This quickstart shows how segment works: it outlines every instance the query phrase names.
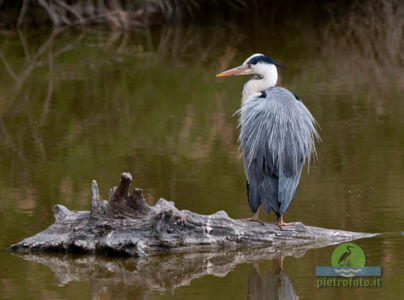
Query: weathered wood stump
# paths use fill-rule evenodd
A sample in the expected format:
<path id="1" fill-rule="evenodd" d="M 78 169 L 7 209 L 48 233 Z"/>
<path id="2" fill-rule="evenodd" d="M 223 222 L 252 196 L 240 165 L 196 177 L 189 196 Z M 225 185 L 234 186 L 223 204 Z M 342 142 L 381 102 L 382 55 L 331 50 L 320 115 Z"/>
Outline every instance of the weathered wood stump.
<path id="1" fill-rule="evenodd" d="M 223 210 L 211 215 L 202 215 L 186 210 L 178 210 L 172 202 L 161 199 L 153 206 L 147 205 L 140 189 L 134 189 L 133 193 L 129 195 L 129 186 L 133 177 L 128 173 L 122 173 L 118 187 L 111 188 L 109 201 L 100 200 L 97 183 L 93 179 L 92 186 L 92 202 L 91 211 L 72 211 L 61 205 L 56 205 L 52 208 L 55 219 L 55 223 L 43 231 L 18 243 L 12 245 L 9 249 L 15 252 L 71 252 L 100 253 L 112 255 L 146 256 L 164 251 L 179 251 L 208 248 L 268 245 L 280 255 L 297 249 L 304 250 L 321 247 L 346 241 L 374 236 L 374 234 L 349 232 L 308 226 L 298 223 L 283 227 L 270 223 L 261 224 L 247 221 L 231 219 Z"/>

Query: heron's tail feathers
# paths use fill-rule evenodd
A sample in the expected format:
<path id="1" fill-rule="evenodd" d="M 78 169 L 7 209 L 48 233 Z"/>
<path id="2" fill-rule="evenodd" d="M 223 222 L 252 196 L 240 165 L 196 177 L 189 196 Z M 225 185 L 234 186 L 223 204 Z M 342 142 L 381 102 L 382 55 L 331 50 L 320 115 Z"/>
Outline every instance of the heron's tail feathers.
<path id="1" fill-rule="evenodd" d="M 251 210 L 252 208 L 253 213 L 256 213 L 261 203 L 259 188 L 252 186 L 247 182 L 247 192 L 248 200 Z"/>

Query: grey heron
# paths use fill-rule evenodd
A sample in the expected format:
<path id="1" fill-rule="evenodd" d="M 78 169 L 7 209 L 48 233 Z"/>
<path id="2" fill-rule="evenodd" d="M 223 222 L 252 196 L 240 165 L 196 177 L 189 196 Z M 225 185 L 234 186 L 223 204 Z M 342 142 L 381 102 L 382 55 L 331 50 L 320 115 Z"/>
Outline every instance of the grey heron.
<path id="1" fill-rule="evenodd" d="M 216 75 L 218 77 L 234 75 L 254 75 L 244 86 L 242 94 L 242 105 L 238 113 L 240 117 L 239 126 L 241 127 L 239 139 L 243 155 L 244 166 L 247 182 L 247 188 L 248 202 L 255 216 L 247 220 L 263 223 L 259 219 L 259 211 L 262 204 L 267 215 L 273 210 L 277 217 L 277 222 L 279 226 L 290 225 L 284 222 L 282 216 L 286 213 L 294 197 L 300 178 L 303 166 L 306 160 L 310 163 L 310 157 L 316 153 L 315 142 L 319 137 L 316 127 L 317 123 L 309 111 L 299 98 L 285 88 L 275 87 L 278 77 L 278 69 L 280 65 L 262 54 L 254 54 L 245 60 L 241 66 L 228 70 Z"/>

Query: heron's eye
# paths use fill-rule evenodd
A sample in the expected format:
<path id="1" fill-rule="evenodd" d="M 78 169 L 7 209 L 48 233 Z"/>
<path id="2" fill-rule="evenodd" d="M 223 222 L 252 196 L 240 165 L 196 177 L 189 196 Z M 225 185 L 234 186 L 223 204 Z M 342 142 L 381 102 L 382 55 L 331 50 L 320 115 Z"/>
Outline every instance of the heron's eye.
<path id="1" fill-rule="evenodd" d="M 247 64 L 248 68 L 251 68 L 251 64 Z"/>

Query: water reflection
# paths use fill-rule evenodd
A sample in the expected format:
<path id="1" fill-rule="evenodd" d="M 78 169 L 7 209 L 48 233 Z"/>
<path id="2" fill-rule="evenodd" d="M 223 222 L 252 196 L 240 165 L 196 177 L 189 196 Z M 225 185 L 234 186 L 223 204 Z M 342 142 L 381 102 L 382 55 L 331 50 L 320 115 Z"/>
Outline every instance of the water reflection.
<path id="1" fill-rule="evenodd" d="M 285 300 L 300 299 L 297 295 L 293 284 L 291 280 L 287 275 L 281 268 L 281 267 L 278 263 L 272 271 L 268 268 L 261 276 L 259 270 L 258 265 L 254 265 L 254 267 L 249 277 L 248 290 L 248 300 L 267 300 L 274 299 Z"/>
<path id="2" fill-rule="evenodd" d="M 128 299 L 136 295 L 136 299 L 146 299 L 151 291 L 173 291 L 181 287 L 190 285 L 192 280 L 210 275 L 218 277 L 225 277 L 240 264 L 251 263 L 255 266 L 249 277 L 248 288 L 248 299 L 279 299 L 273 297 L 277 296 L 281 299 L 296 299 L 289 296 L 296 295 L 292 282 L 278 264 L 272 273 L 268 269 L 263 276 L 259 275 L 258 262 L 265 260 L 278 259 L 278 254 L 270 247 L 262 248 L 230 250 L 224 250 L 177 254 L 171 254 L 163 256 L 153 256 L 142 259 L 136 258 L 111 258 L 99 256 L 81 256 L 46 254 L 17 254 L 25 260 L 45 265 L 51 269 L 54 274 L 53 283 L 58 286 L 65 286 L 77 281 L 90 283 L 93 299 L 99 299 L 100 295 L 106 292 L 112 299 Z M 290 251 L 290 256 L 304 256 L 304 250 L 295 249 Z"/>

